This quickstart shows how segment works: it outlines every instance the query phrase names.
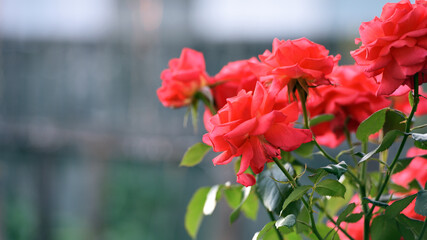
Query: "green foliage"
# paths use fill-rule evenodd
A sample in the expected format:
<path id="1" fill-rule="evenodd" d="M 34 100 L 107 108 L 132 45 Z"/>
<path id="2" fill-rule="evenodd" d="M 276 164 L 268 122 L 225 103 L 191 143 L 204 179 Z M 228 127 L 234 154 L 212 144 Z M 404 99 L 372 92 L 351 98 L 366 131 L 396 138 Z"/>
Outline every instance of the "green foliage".
<path id="1" fill-rule="evenodd" d="M 406 124 L 406 115 L 403 113 L 397 110 L 392 109 L 388 109 L 386 112 L 385 121 L 383 127 L 383 131 L 384 135 L 393 130 L 398 130 L 402 132 L 406 131 L 405 130 Z"/>
<path id="2" fill-rule="evenodd" d="M 311 127 L 317 125 L 321 123 L 326 122 L 333 120 L 335 116 L 332 114 L 321 114 L 323 115 L 318 115 L 314 117 L 310 120 L 310 125 Z"/>
<path id="3" fill-rule="evenodd" d="M 268 223 L 261 229 L 262 230 L 256 233 L 255 234 L 253 238 L 253 239 L 260 240 L 264 239 L 264 237 L 267 233 L 269 231 L 273 229 L 275 224 L 275 221 L 272 221 Z"/>
<path id="4" fill-rule="evenodd" d="M 350 203 L 341 213 L 338 217 L 337 221 L 336 221 L 338 226 L 342 221 L 344 221 L 347 216 L 352 213 L 355 207 L 356 207 L 355 203 Z"/>
<path id="5" fill-rule="evenodd" d="M 291 202 L 301 199 L 308 190 L 312 188 L 312 187 L 308 185 L 303 185 L 305 186 L 300 186 L 294 189 L 291 193 L 286 199 L 283 204 L 282 209 L 283 212 L 286 209 Z M 280 215 L 282 215 L 282 212 L 281 213 Z"/>
<path id="6" fill-rule="evenodd" d="M 345 186 L 336 180 L 331 179 L 327 179 L 318 183 L 315 188 L 315 191 L 319 194 L 323 196 L 342 197 L 343 199 L 346 191 L 346 190 Z"/>
<path id="7" fill-rule="evenodd" d="M 415 208 L 414 207 L 415 212 L 421 215 L 426 216 L 427 216 L 427 190 L 422 190 L 417 193 Z"/>
<path id="8" fill-rule="evenodd" d="M 362 122 L 359 126 L 356 132 L 356 136 L 359 140 L 363 142 L 367 142 L 369 136 L 379 131 L 383 126 L 385 121 L 386 113 L 388 109 L 389 108 L 385 108 L 385 109 L 378 110 L 378 111 L 374 113 Z"/>
<path id="9" fill-rule="evenodd" d="M 306 158 L 310 158 L 312 157 L 314 145 L 315 145 L 313 141 L 310 142 L 301 144 L 301 145 L 298 149 L 294 150 L 294 152 L 302 157 Z"/>
<path id="10" fill-rule="evenodd" d="M 281 217 L 276 221 L 275 226 L 277 228 L 284 226 L 288 227 L 289 228 L 293 227 L 296 223 L 296 216 L 294 214 L 290 214 L 284 217 Z"/>
<path id="11" fill-rule="evenodd" d="M 344 219 L 344 222 L 353 223 L 357 222 L 363 217 L 364 213 L 362 212 L 358 213 L 350 214 Z"/>
<path id="12" fill-rule="evenodd" d="M 199 228 L 203 218 L 203 210 L 208 193 L 209 193 L 210 187 L 204 187 L 197 190 L 190 201 L 187 207 L 187 209 L 185 217 L 185 227 L 189 235 L 194 239 L 195 239 Z"/>
<path id="13" fill-rule="evenodd" d="M 191 167 L 196 165 L 201 162 L 203 158 L 206 154 L 211 148 L 211 147 L 203 143 L 199 142 L 190 147 L 185 153 L 181 162 L 180 165 L 181 166 Z"/>
<path id="14" fill-rule="evenodd" d="M 314 183 L 312 184 L 317 184 L 322 178 L 328 175 L 328 174 L 325 169 L 320 169 L 314 174 L 307 177 Z"/>
<path id="15" fill-rule="evenodd" d="M 230 216 L 230 223 L 233 223 L 239 217 L 241 208 L 243 204 L 244 204 L 248 197 L 251 191 L 251 187 L 246 187 L 242 188 L 242 197 L 239 206 L 235 209 L 233 211 Z"/>
<path id="16" fill-rule="evenodd" d="M 391 146 L 399 135 L 403 135 L 403 133 L 401 131 L 397 130 L 391 130 L 384 136 L 383 140 L 379 146 L 374 150 L 366 154 L 359 162 L 359 164 L 369 159 L 375 154 L 386 150 L 391 147 Z M 387 164 L 385 163 L 384 163 L 382 164 Z"/>
<path id="17" fill-rule="evenodd" d="M 257 197 L 254 191 L 251 191 L 248 197 L 241 207 L 241 211 L 244 213 L 247 218 L 254 220 L 256 220 L 259 207 L 259 202 Z"/>
<path id="18" fill-rule="evenodd" d="M 371 236 L 372 240 L 399 240 L 400 238 L 400 234 L 397 228 L 396 227 L 396 221 L 393 219 L 389 218 L 384 215 L 380 215 L 380 216 L 375 217 L 372 222 L 371 229 Z"/>
<path id="19" fill-rule="evenodd" d="M 348 165 L 343 161 L 339 162 L 341 163 L 335 164 L 329 164 L 328 166 L 322 167 L 321 168 L 325 170 L 325 171 L 334 175 L 339 179 L 347 170 Z"/>
<path id="20" fill-rule="evenodd" d="M 292 188 L 290 184 L 282 184 L 277 182 L 273 179 L 280 181 L 287 182 L 288 180 L 277 166 L 274 165 L 270 168 L 264 169 L 257 177 L 257 185 L 256 190 L 258 193 L 264 206 L 266 207 L 268 211 L 273 212 L 279 215 L 282 208 L 283 203 L 287 197 L 291 194 Z M 295 174 L 290 164 L 285 164 L 284 166 L 288 171 L 291 175 Z"/>
<path id="21" fill-rule="evenodd" d="M 385 215 L 386 216 L 390 218 L 393 218 L 399 215 L 402 210 L 403 210 L 415 199 L 416 195 L 415 194 L 404 198 L 397 201 L 396 201 L 386 208 Z"/>
<path id="22" fill-rule="evenodd" d="M 241 190 L 243 186 L 239 185 L 233 185 L 224 188 L 224 194 L 226 201 L 230 207 L 230 208 L 234 209 L 238 207 L 240 203 L 242 196 L 242 192 Z"/>
<path id="23" fill-rule="evenodd" d="M 421 221 L 410 218 L 402 214 L 399 214 L 395 219 L 399 228 L 400 229 L 404 229 L 406 230 L 405 233 L 410 232 L 411 232 L 413 236 L 419 236 L 422 228 L 423 226 L 423 222 Z M 426 240 L 427 238 L 427 237 L 425 234 L 423 240 Z M 407 239 L 411 239 L 410 237 Z"/>

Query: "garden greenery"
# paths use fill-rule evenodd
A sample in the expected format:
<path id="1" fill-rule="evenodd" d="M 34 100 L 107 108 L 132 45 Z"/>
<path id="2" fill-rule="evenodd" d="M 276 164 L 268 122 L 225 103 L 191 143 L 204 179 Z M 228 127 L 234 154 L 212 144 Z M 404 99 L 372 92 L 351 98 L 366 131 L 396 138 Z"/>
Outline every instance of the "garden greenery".
<path id="1" fill-rule="evenodd" d="M 254 233 L 253 239 L 303 239 L 302 234 L 311 239 L 362 239 L 367 240 L 426 239 L 427 193 L 427 134 L 420 132 L 427 124 L 413 126 L 413 118 L 427 113 L 427 101 L 420 85 L 427 82 L 427 1 L 418 0 L 413 4 L 408 0 L 403 0 L 397 3 L 386 3 L 380 16 L 361 24 L 356 42 L 360 47 L 351 53 L 357 64 L 349 66 L 339 66 L 340 55 L 332 56 L 326 48 L 305 38 L 293 40 L 273 40 L 272 49 L 252 58 L 228 63 L 219 73 L 212 77 L 207 74 L 203 54 L 192 49 L 184 48 L 179 58 L 170 60 L 169 67 L 161 73 L 162 85 L 158 90 L 158 97 L 164 106 L 173 108 L 188 107 L 195 124 L 197 120 L 197 109 L 200 102 L 205 106 L 204 123 L 206 131 L 201 142 L 189 147 L 180 165 L 190 167 L 199 163 L 210 150 L 219 154 L 212 160 L 215 165 L 234 164 L 237 184 L 219 184 L 198 189 L 190 201 L 185 218 L 185 227 L 191 237 L 196 238 L 203 216 L 212 214 L 218 201 L 223 197 L 233 210 L 230 216 L 231 224 L 242 214 L 251 219 L 256 219 L 260 203 L 272 220 Z M 300 159 L 309 158 L 315 153 L 330 161 L 329 165 L 315 169 Z M 324 147 L 336 148 L 345 142 L 349 147 L 333 157 Z M 367 172 L 367 161 L 378 161 L 378 171 Z M 404 156 L 405 144 L 415 143 Z M 391 146 L 397 146 L 396 155 L 388 153 Z M 308 176 L 310 184 L 299 181 L 302 176 Z M 351 156 L 348 162 L 340 160 L 344 155 Z M 369 142 L 376 146 L 368 151 Z"/>

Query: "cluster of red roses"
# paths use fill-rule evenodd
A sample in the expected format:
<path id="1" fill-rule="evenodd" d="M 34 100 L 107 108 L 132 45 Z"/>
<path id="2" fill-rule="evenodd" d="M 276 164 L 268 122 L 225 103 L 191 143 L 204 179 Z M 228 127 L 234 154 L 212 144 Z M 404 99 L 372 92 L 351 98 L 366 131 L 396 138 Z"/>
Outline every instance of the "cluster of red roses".
<path id="1" fill-rule="evenodd" d="M 213 159 L 213 164 L 228 164 L 236 157 L 241 157 L 240 169 L 237 173 L 237 182 L 247 186 L 255 185 L 255 175 L 262 171 L 266 163 L 280 157 L 280 151 L 293 151 L 303 144 L 313 140 L 313 135 L 319 144 L 334 148 L 341 144 L 346 138 L 345 132 L 355 132 L 360 123 L 373 113 L 388 106 L 406 113 L 412 110 L 406 94 L 414 87 L 414 77 L 418 77 L 418 85 L 427 82 L 427 1 L 418 0 L 412 5 L 409 0 L 402 0 L 401 2 L 386 4 L 380 17 L 364 23 L 360 27 L 360 39 L 356 39 L 356 43 L 362 43 L 359 49 L 350 52 L 358 65 L 346 66 L 339 66 L 340 55 L 332 56 L 326 48 L 305 38 L 294 40 L 282 40 L 274 39 L 271 51 L 267 50 L 256 58 L 231 62 L 222 68 L 220 72 L 212 77 L 206 73 L 204 57 L 201 53 L 191 49 L 184 48 L 179 59 L 172 59 L 169 63 L 169 68 L 161 73 L 162 85 L 157 93 L 160 100 L 164 106 L 177 108 L 192 104 L 196 93 L 208 91 L 212 100 L 213 111 L 206 110 L 204 120 L 207 132 L 203 137 L 203 142 L 213 147 L 213 151 L 222 153 Z M 415 158 L 409 167 L 400 173 L 393 176 L 392 180 L 404 185 L 416 177 L 423 185 L 427 180 L 426 158 Z M 305 107 L 311 117 L 323 114 L 334 114 L 334 119 L 314 126 L 308 129 L 295 128 L 294 124 Z M 416 115 L 427 114 L 427 100 L 421 97 Z M 362 221 L 357 223 L 363 229 Z"/>
<path id="2" fill-rule="evenodd" d="M 179 59 L 172 59 L 169 63 L 170 68 L 163 71 L 161 75 L 163 83 L 158 92 L 159 99 L 166 107 L 182 107 L 190 104 L 196 92 L 205 87 L 210 87 L 217 113 L 204 121 L 208 132 L 202 140 L 213 148 L 214 152 L 223 152 L 213 160 L 214 164 L 227 164 L 235 157 L 242 156 L 241 166 L 237 176 L 237 181 L 246 186 L 256 183 L 253 175 L 244 173 L 249 166 L 255 174 L 261 172 L 265 163 L 280 155 L 280 150 L 291 151 L 312 140 L 311 130 L 319 143 L 331 147 L 337 147 L 345 138 L 344 130 L 354 132 L 362 121 L 379 109 L 390 106 L 405 112 L 410 110 L 409 100 L 404 96 L 413 86 L 412 78 L 416 73 L 423 77 L 419 78 L 419 84 L 427 81 L 427 30 L 426 1 L 418 1 L 414 4 L 404 0 L 399 3 L 385 5 L 382 16 L 360 26 L 361 39 L 355 40 L 362 43 L 359 49 L 351 53 L 359 66 L 338 66 L 339 56 L 331 56 L 326 48 L 303 38 L 295 40 L 273 40 L 272 51 L 266 50 L 258 59 L 254 58 L 229 63 L 215 77 L 210 77 L 205 70 L 205 62 L 202 53 L 186 48 L 182 52 Z M 295 95 L 291 96 L 297 87 L 308 93 L 307 107 L 311 117 L 322 114 L 331 114 L 335 116 L 333 120 L 314 126 L 310 130 L 293 128 L 293 122 L 297 120 L 299 112 Z M 422 98 L 417 114 L 427 113 L 427 101 Z"/>

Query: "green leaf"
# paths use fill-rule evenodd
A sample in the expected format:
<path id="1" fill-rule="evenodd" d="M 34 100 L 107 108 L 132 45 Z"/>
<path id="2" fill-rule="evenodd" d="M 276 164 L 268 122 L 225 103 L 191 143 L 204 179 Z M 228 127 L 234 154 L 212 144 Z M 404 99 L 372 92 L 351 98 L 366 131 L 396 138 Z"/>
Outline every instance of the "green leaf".
<path id="1" fill-rule="evenodd" d="M 273 164 L 271 168 L 264 169 L 257 177 L 256 191 L 257 191 L 259 195 L 264 206 L 270 211 L 275 213 L 279 215 L 282 208 L 283 203 L 287 197 L 291 194 L 292 188 L 290 184 L 281 184 L 272 179 L 285 182 L 288 180 L 277 166 Z M 289 163 L 284 165 L 284 166 L 293 177 L 294 171 Z"/>
<path id="2" fill-rule="evenodd" d="M 345 198 L 330 198 L 326 203 L 327 205 L 325 206 L 327 213 L 333 216 L 337 215 L 337 212 L 342 208 L 347 205 L 348 205 L 349 200 L 350 201 L 354 194 L 354 187 L 352 184 L 352 180 L 351 182 L 349 178 L 345 178 L 347 179 L 344 179 L 343 184 L 346 188 Z"/>
<path id="3" fill-rule="evenodd" d="M 399 240 L 400 238 L 400 234 L 396 226 L 397 225 L 394 219 L 389 218 L 383 215 L 382 215 L 375 217 L 372 222 L 371 229 L 371 236 L 372 240 Z"/>
<path id="4" fill-rule="evenodd" d="M 418 147 L 416 148 L 427 150 L 427 142 L 423 142 L 415 141 L 414 143 L 415 147 Z"/>
<path id="5" fill-rule="evenodd" d="M 385 120 L 386 113 L 388 109 L 389 108 L 385 108 L 378 111 L 374 113 L 362 122 L 359 126 L 356 132 L 356 136 L 359 140 L 363 142 L 367 142 L 369 136 L 379 131 L 383 127 Z"/>
<path id="6" fill-rule="evenodd" d="M 314 145 L 314 141 L 312 141 L 310 142 L 301 144 L 301 146 L 295 150 L 294 151 L 294 152 L 302 157 L 307 158 L 311 158 L 311 157 L 313 153 L 313 149 L 315 144 Z"/>
<path id="7" fill-rule="evenodd" d="M 242 196 L 242 190 L 243 186 L 241 185 L 235 185 L 231 186 L 224 188 L 224 194 L 226 201 L 230 207 L 230 208 L 234 209 L 238 207 L 240 203 Z"/>
<path id="8" fill-rule="evenodd" d="M 290 233 L 285 235 L 285 239 L 288 240 L 303 240 L 303 238 L 296 232 L 292 232 Z"/>
<path id="9" fill-rule="evenodd" d="M 310 120 L 310 125 L 311 127 L 317 125 L 321 123 L 326 122 L 333 120 L 335 116 L 332 114 L 321 114 L 323 115 L 318 115 L 314 117 Z"/>
<path id="10" fill-rule="evenodd" d="M 331 179 L 327 179 L 318 183 L 315 188 L 315 191 L 319 194 L 323 196 L 331 196 L 335 197 L 336 196 L 344 198 L 344 197 L 346 190 L 345 186 L 336 180 Z"/>
<path id="11" fill-rule="evenodd" d="M 344 220 L 344 222 L 353 223 L 357 222 L 363 217 L 364 213 L 362 212 L 358 213 L 356 213 L 348 215 Z"/>
<path id="12" fill-rule="evenodd" d="M 288 227 L 289 228 L 293 227 L 296 223 L 296 216 L 294 214 L 290 214 L 285 217 L 281 217 L 276 221 L 275 226 L 277 228 L 284 226 Z"/>
<path id="13" fill-rule="evenodd" d="M 403 113 L 397 110 L 392 109 L 388 109 L 386 113 L 385 122 L 383 126 L 383 131 L 384 135 L 388 133 L 389 131 L 396 130 L 403 132 L 405 131 L 406 123 L 406 115 Z"/>
<path id="14" fill-rule="evenodd" d="M 409 196 L 394 202 L 391 205 L 386 208 L 385 212 L 385 216 L 392 218 L 393 218 L 399 215 L 402 210 L 403 210 L 415 199 L 416 195 L 414 194 Z"/>
<path id="15" fill-rule="evenodd" d="M 400 233 L 404 240 L 415 240 L 415 237 L 413 232 L 406 226 L 402 224 L 398 221 L 395 222 L 397 222 L 397 226 Z"/>
<path id="16" fill-rule="evenodd" d="M 291 193 L 286 199 L 283 204 L 282 209 L 283 212 L 290 203 L 299 199 L 302 198 L 307 191 L 312 188 L 312 186 L 306 185 L 302 186 L 300 186 L 294 189 Z M 279 214 L 282 215 L 282 214 L 283 213 Z"/>
<path id="17" fill-rule="evenodd" d="M 329 164 L 328 166 L 322 167 L 321 168 L 325 170 L 327 172 L 335 175 L 337 178 L 338 180 L 346 171 L 347 173 L 347 164 L 343 161 L 339 162 L 341 163 L 335 164 Z"/>
<path id="18" fill-rule="evenodd" d="M 412 137 L 415 141 L 415 146 L 421 149 L 427 149 L 427 134 L 412 133 L 411 135 Z"/>
<path id="19" fill-rule="evenodd" d="M 422 190 L 417 193 L 415 208 L 414 207 L 415 212 L 421 215 L 426 216 L 427 216 L 427 190 Z"/>
<path id="20" fill-rule="evenodd" d="M 402 193 L 406 193 L 410 191 L 411 190 L 407 189 L 404 187 L 400 185 L 392 183 L 389 183 L 389 186 L 392 191 L 393 189 L 393 192 Z"/>
<path id="21" fill-rule="evenodd" d="M 246 200 L 243 204 L 241 208 L 241 210 L 245 215 L 248 218 L 254 220 L 256 220 L 259 207 L 259 202 L 257 197 L 254 191 L 251 191 L 251 192 Z"/>
<path id="22" fill-rule="evenodd" d="M 366 197 L 362 199 L 362 204 L 367 203 L 372 203 L 373 205 L 385 208 L 389 206 L 387 203 L 382 202 L 373 200 Z"/>
<path id="23" fill-rule="evenodd" d="M 298 233 L 307 232 L 311 231 L 311 228 L 309 227 L 310 217 L 308 210 L 304 207 L 301 211 L 297 217 L 296 229 Z"/>
<path id="24" fill-rule="evenodd" d="M 182 166 L 191 167 L 196 165 L 201 162 L 203 158 L 206 154 L 211 148 L 211 147 L 203 143 L 197 143 L 192 146 L 186 151 L 180 164 L 180 166 Z"/>
<path id="25" fill-rule="evenodd" d="M 203 218 L 203 210 L 207 196 L 208 193 L 210 189 L 210 187 L 204 187 L 197 190 L 191 199 L 187 207 L 187 209 L 185 217 L 185 227 L 188 233 L 193 239 L 196 238 L 197 233 Z"/>
<path id="26" fill-rule="evenodd" d="M 272 229 L 273 229 L 275 222 L 276 221 L 272 221 L 268 223 L 262 228 L 262 230 L 256 233 L 255 234 L 253 238 L 251 239 L 255 240 L 254 239 L 258 240 L 262 240 L 266 234 L 266 233 Z"/>
<path id="27" fill-rule="evenodd" d="M 393 131 L 389 131 L 384 137 L 380 145 L 374 150 L 370 152 L 363 156 L 363 158 L 357 163 L 360 164 L 369 159 L 375 154 L 386 150 L 391 147 L 391 146 L 399 135 L 404 135 L 404 133 L 403 133 L 398 130 L 391 130 Z"/>
<path id="28" fill-rule="evenodd" d="M 242 197 L 241 201 L 239 205 L 236 209 L 234 209 L 230 216 L 230 223 L 233 223 L 238 218 L 240 214 L 240 210 L 242 206 L 247 199 L 251 191 L 251 186 L 247 187 L 243 187 L 242 190 Z"/>
<path id="29" fill-rule="evenodd" d="M 336 221 L 338 226 L 349 214 L 353 212 L 354 208 L 356 207 L 355 203 L 350 203 L 341 213 L 338 217 L 337 221 Z"/>
<path id="30" fill-rule="evenodd" d="M 409 218 L 403 214 L 399 214 L 396 219 L 398 223 L 398 225 L 402 225 L 404 227 L 408 229 L 413 233 L 418 236 L 419 235 L 423 225 L 423 222 L 421 221 L 410 218 Z M 427 237 L 424 237 L 425 240 Z"/>
<path id="31" fill-rule="evenodd" d="M 324 177 L 328 175 L 328 174 L 325 170 L 321 169 L 320 169 L 315 173 L 316 174 L 310 175 L 308 177 L 310 180 L 311 181 L 315 184 L 316 184 Z"/>
<path id="32" fill-rule="evenodd" d="M 409 189 L 414 189 L 418 190 L 418 191 L 423 189 L 422 185 L 419 183 L 417 179 L 413 179 L 409 184 L 408 183 Z"/>
<path id="33" fill-rule="evenodd" d="M 415 157 L 412 157 L 408 158 L 398 159 L 397 164 L 396 162 L 395 171 L 394 169 L 393 174 L 397 173 L 405 169 L 411 162 L 414 158 Z"/>
<path id="34" fill-rule="evenodd" d="M 217 196 L 219 188 L 219 185 L 215 185 L 211 187 L 207 195 L 203 210 L 203 214 L 206 215 L 211 215 L 215 209 L 217 201 Z"/>

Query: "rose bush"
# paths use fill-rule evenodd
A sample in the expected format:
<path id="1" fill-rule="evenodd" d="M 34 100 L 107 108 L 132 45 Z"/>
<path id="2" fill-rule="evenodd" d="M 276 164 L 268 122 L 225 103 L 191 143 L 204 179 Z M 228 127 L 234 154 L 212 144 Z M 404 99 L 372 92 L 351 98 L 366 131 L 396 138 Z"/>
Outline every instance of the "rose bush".
<path id="1" fill-rule="evenodd" d="M 381 17 L 362 24 L 360 28 L 360 49 L 351 52 L 358 65 L 338 66 L 339 55 L 333 57 L 326 48 L 305 38 L 294 40 L 274 40 L 272 50 L 266 50 L 259 58 L 231 62 L 212 78 L 207 75 L 202 54 L 190 49 L 184 49 L 179 59 L 171 59 L 168 69 L 162 72 L 162 86 L 158 91 L 159 100 L 167 107 L 190 106 L 194 124 L 197 120 L 197 101 L 201 100 L 205 107 L 204 122 L 206 130 L 201 143 L 197 143 L 188 149 L 181 162 L 181 166 L 193 166 L 199 163 L 210 149 L 219 154 L 212 160 L 215 165 L 225 165 L 233 161 L 238 184 L 225 183 L 199 189 L 193 196 L 187 208 L 185 226 L 191 237 L 195 238 L 203 216 L 212 214 L 218 202 L 223 196 L 233 210 L 229 222 L 234 222 L 242 211 L 250 219 L 256 219 L 258 204 L 262 204 L 271 220 L 252 238 L 266 240 L 301 239 L 301 235 L 311 239 L 332 239 L 337 235 L 342 239 L 366 240 L 425 239 L 427 208 L 427 159 L 427 133 L 423 132 L 427 124 L 419 124 L 427 108 L 421 85 L 426 81 L 426 18 L 427 14 L 426 1 L 417 0 L 414 4 L 403 0 L 398 3 L 385 4 Z M 346 139 L 349 149 L 343 149 L 334 156 L 321 146 L 335 148 Z M 410 148 L 406 158 L 401 158 L 409 138 L 417 148 Z M 321 159 L 329 161 L 329 165 L 322 165 Z M 368 161 L 377 163 L 368 167 Z"/>

